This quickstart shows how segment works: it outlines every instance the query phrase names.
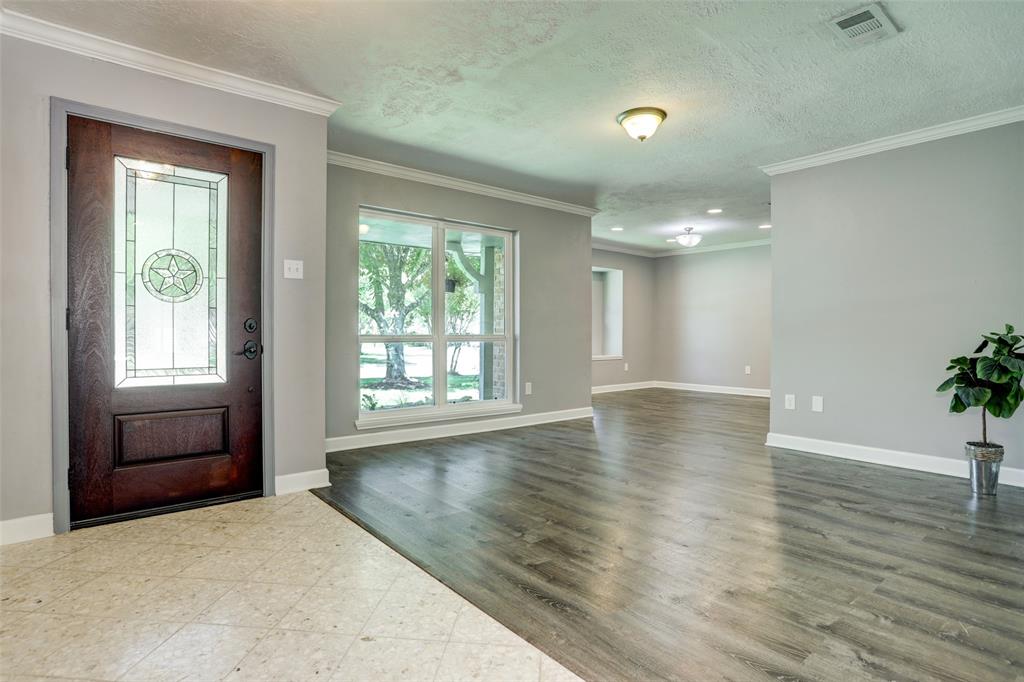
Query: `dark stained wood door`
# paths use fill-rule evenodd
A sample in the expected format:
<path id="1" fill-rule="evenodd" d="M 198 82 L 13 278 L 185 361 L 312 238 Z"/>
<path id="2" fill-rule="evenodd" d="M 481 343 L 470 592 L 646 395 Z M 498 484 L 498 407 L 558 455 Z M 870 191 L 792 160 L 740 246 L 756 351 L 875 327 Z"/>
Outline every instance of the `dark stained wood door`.
<path id="1" fill-rule="evenodd" d="M 73 527 L 262 492 L 261 280 L 262 160 L 261 154 L 79 117 L 68 116 L 68 255 L 69 485 Z"/>

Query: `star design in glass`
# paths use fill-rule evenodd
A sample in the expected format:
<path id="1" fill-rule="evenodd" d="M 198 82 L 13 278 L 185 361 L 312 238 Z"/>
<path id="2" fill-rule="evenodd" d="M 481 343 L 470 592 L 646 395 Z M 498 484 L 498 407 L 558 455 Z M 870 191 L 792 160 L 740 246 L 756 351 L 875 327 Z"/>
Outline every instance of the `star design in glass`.
<path id="1" fill-rule="evenodd" d="M 147 259 L 142 269 L 143 282 L 147 290 L 155 297 L 161 300 L 174 303 L 190 299 L 200 290 L 203 279 L 202 269 L 195 258 L 186 252 L 174 249 L 165 249 L 154 253 Z"/>
<path id="2" fill-rule="evenodd" d="M 172 295 L 178 295 L 189 292 L 194 284 L 196 272 L 193 266 L 188 261 L 177 256 L 170 256 L 165 267 L 153 267 L 152 270 L 163 279 L 156 289 L 161 293 Z"/>

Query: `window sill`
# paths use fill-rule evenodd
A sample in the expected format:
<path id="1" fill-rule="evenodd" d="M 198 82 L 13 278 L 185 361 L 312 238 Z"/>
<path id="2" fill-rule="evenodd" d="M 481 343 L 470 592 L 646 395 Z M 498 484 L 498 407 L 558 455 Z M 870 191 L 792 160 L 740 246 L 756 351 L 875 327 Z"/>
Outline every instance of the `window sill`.
<path id="1" fill-rule="evenodd" d="M 625 356 L 619 355 L 601 355 L 597 356 L 592 356 L 592 361 L 600 361 L 619 360 L 623 360 Z"/>
<path id="2" fill-rule="evenodd" d="M 519 413 L 522 409 L 522 404 L 501 401 L 492 403 L 464 406 L 448 406 L 441 408 L 413 408 L 395 411 L 402 413 L 382 414 L 369 414 L 361 413 L 355 424 L 356 430 L 364 430 L 393 427 L 489 416 Z"/>

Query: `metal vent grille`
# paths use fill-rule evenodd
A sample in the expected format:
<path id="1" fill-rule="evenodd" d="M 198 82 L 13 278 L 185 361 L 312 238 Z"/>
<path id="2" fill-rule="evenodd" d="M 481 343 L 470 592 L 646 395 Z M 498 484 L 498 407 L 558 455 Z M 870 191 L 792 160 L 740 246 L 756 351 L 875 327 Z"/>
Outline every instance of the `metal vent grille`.
<path id="1" fill-rule="evenodd" d="M 853 46 L 876 41 L 893 36 L 897 33 L 897 29 L 884 13 L 881 7 L 876 3 L 844 14 L 831 20 L 829 24 L 833 31 L 837 33 L 845 44 Z"/>

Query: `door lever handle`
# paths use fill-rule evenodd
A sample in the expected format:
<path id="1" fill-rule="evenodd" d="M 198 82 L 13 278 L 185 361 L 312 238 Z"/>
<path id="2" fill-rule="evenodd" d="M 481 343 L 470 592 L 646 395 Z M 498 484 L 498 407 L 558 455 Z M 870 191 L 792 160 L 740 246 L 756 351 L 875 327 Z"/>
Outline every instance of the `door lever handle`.
<path id="1" fill-rule="evenodd" d="M 237 355 L 243 355 L 248 359 L 254 359 L 259 353 L 259 346 L 256 341 L 250 339 L 245 342 L 241 351 L 237 351 L 232 354 Z"/>

